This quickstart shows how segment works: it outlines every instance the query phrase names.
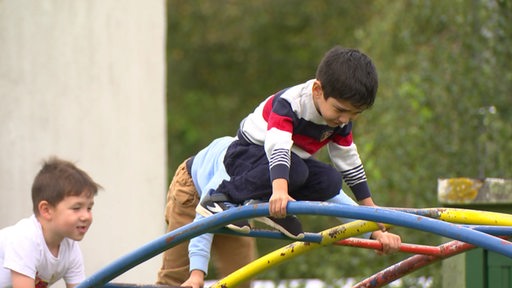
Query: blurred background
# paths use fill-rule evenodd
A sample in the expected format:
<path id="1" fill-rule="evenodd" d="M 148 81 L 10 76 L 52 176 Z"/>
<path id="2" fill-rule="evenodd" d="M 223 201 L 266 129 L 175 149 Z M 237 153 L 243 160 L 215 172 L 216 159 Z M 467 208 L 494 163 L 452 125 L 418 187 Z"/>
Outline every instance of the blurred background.
<path id="1" fill-rule="evenodd" d="M 314 78 L 316 67 L 324 53 L 334 45 L 357 48 L 372 57 L 379 73 L 380 84 L 376 104 L 355 122 L 354 138 L 364 163 L 375 200 L 381 206 L 418 207 L 437 207 L 437 178 L 462 177 L 482 178 L 487 177 L 510 178 L 512 174 L 512 124 L 512 69 L 512 2 L 507 0 L 435 1 L 384 1 L 380 0 L 342 1 L 333 0 L 299 1 L 286 0 L 278 1 L 201 1 L 169 0 L 168 6 L 167 74 L 169 178 L 179 163 L 205 146 L 213 139 L 225 135 L 235 135 L 241 119 L 249 113 L 266 97 L 279 90 Z M 379 257 L 371 251 L 351 248 L 327 247 L 266 272 L 261 278 L 279 279 L 293 277 L 332 279 L 343 277 L 364 278 L 405 256 Z M 404 279 L 404 288 L 419 285 L 415 279 L 421 275 L 431 277 L 434 282 L 431 287 L 439 287 L 441 264 L 436 264 Z M 395 232 L 401 234 L 404 242 L 434 244 L 441 239 L 415 231 L 395 228 Z M 310 232 L 337 225 L 336 220 L 309 216 L 301 218 Z M 261 255 L 287 243 L 273 240 L 258 240 Z"/>

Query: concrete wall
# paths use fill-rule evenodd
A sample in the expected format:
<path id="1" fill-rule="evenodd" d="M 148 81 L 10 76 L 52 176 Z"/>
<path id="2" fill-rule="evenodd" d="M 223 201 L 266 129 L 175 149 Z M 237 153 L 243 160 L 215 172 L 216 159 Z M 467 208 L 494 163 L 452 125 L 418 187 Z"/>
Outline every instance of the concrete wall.
<path id="1" fill-rule="evenodd" d="M 86 273 L 90 275 L 118 258 L 164 233 L 163 211 L 166 188 L 165 75 L 165 0 L 74 0 L 0 0 L 0 227 L 5 227 L 31 214 L 30 187 L 42 160 L 55 155 L 75 162 L 105 188 L 97 197 L 94 209 L 94 223 L 81 244 L 86 263 Z M 135 283 L 154 283 L 161 258 L 158 256 L 122 275 L 116 280 Z"/>

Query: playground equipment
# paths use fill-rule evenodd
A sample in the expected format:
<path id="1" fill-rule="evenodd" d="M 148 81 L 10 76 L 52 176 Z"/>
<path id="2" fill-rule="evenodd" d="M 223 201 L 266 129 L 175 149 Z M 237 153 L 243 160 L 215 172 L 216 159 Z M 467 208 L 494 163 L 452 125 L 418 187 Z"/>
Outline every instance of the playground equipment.
<path id="1" fill-rule="evenodd" d="M 215 283 L 212 287 L 233 287 L 278 264 L 302 254 L 327 245 L 348 245 L 374 249 L 380 246 L 374 241 L 350 238 L 379 229 L 376 222 L 434 233 L 455 240 L 436 247 L 410 244 L 402 245 L 401 250 L 411 252 L 416 254 L 358 283 L 353 287 L 380 287 L 434 262 L 442 260 L 476 247 L 481 247 L 512 259 L 512 242 L 508 241 L 512 233 L 512 215 L 501 213 L 451 208 L 438 208 L 416 209 L 355 206 L 326 203 L 298 201 L 288 203 L 288 213 L 298 215 L 318 215 L 339 217 L 357 220 L 316 233 L 306 233 L 305 238 L 263 256 Z M 149 259 L 182 242 L 204 233 L 230 233 L 223 228 L 226 224 L 239 220 L 264 216 L 268 216 L 268 203 L 262 203 L 229 210 L 190 224 L 170 232 L 144 245 L 132 252 L 116 260 L 88 278 L 78 286 L 78 288 L 99 287 L 144 287 L 144 285 L 135 285 L 108 283 L 114 278 Z M 287 239 L 278 232 L 256 230 L 250 232 L 248 236 Z"/>

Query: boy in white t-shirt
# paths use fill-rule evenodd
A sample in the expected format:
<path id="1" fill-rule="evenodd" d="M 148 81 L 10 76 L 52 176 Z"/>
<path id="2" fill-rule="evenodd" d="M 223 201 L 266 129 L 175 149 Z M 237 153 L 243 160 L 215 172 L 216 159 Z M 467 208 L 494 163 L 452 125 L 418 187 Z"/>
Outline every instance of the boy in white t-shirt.
<path id="1" fill-rule="evenodd" d="M 53 157 L 44 163 L 42 168 L 36 176 L 32 186 L 33 215 L 20 221 L 14 225 L 0 230 L 0 288 L 9 287 L 47 287 L 63 278 L 68 288 L 76 286 L 85 279 L 85 273 L 82 255 L 77 242 L 82 240 L 92 222 L 92 208 L 94 204 L 94 197 L 101 186 L 93 181 L 87 173 L 76 167 L 73 163 Z"/>

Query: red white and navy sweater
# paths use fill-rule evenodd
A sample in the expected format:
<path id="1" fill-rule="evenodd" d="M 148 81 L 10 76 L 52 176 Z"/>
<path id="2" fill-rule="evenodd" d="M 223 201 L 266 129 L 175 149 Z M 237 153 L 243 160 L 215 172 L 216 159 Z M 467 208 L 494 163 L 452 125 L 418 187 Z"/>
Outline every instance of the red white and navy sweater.
<path id="1" fill-rule="evenodd" d="M 313 79 L 306 82 L 281 91 L 269 97 L 264 101 L 250 114 L 242 122 L 239 131 L 245 139 L 255 144 L 264 146 L 269 163 L 271 181 L 277 178 L 289 179 L 290 155 L 292 151 L 304 159 L 311 157 L 323 147 L 327 145 L 329 156 L 335 168 L 340 171 L 344 181 L 351 189 L 357 201 L 371 196 L 364 169 L 355 144 L 352 138 L 352 123 L 336 127 L 329 127 L 315 107 L 312 94 Z"/>

